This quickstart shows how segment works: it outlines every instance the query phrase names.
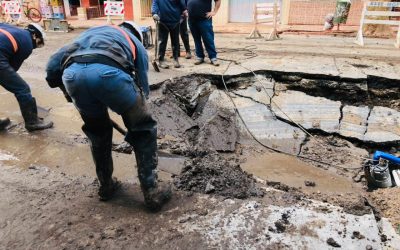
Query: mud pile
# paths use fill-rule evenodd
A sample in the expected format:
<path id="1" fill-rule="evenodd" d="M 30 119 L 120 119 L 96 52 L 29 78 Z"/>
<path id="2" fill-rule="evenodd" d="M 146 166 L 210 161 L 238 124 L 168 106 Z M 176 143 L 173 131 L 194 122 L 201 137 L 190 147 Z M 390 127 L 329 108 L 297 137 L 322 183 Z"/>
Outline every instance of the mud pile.
<path id="1" fill-rule="evenodd" d="M 224 196 L 230 198 L 234 198 L 243 199 L 251 197 L 262 197 L 265 193 L 258 187 L 257 187 L 255 179 L 240 168 L 240 165 L 230 160 L 226 160 L 216 153 L 213 153 L 191 159 L 186 161 L 184 169 L 182 171 L 181 175 L 175 177 L 174 183 L 177 188 L 182 190 L 210 194 L 210 193 Z"/>

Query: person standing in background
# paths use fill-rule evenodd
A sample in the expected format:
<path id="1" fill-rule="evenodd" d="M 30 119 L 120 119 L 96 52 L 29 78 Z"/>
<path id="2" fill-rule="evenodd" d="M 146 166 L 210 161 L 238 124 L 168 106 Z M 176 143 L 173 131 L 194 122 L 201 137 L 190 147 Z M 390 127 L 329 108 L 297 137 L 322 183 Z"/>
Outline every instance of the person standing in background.
<path id="1" fill-rule="evenodd" d="M 185 58 L 187 59 L 191 59 L 192 57 L 189 40 L 188 23 L 188 18 L 186 15 L 182 15 L 181 19 L 180 30 L 180 36 L 184 45 L 184 46 L 186 53 Z"/>
<path id="2" fill-rule="evenodd" d="M 212 17 L 216 15 L 219 9 L 221 4 L 221 0 L 214 0 L 215 6 L 212 11 L 212 0 L 187 0 L 187 6 L 189 17 L 189 25 L 194 41 L 195 45 L 196 59 L 195 66 L 204 63 L 205 56 L 202 41 L 203 41 L 208 55 L 210 59 L 212 65 L 219 66 L 219 63 L 217 59 L 217 54 L 215 46 L 214 38 L 214 34 L 212 22 Z"/>
<path id="3" fill-rule="evenodd" d="M 173 53 L 174 67 L 179 68 L 180 66 L 178 58 L 179 56 L 179 35 L 181 16 L 186 14 L 186 5 L 184 0 L 153 0 L 151 12 L 152 12 L 153 18 L 156 22 L 158 26 L 158 39 L 159 43 L 158 50 L 158 54 L 159 66 L 164 69 L 170 68 L 165 61 L 165 55 L 168 39 L 168 33 L 171 38 L 171 45 Z"/>

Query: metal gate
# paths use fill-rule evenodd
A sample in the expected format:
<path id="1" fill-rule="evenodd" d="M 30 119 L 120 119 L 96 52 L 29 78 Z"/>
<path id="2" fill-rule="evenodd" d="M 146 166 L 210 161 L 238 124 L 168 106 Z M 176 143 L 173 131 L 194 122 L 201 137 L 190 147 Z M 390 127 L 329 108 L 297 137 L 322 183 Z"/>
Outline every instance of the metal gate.
<path id="1" fill-rule="evenodd" d="M 255 3 L 271 3 L 275 1 L 273 0 L 229 0 L 229 22 L 244 23 L 249 23 L 253 21 L 253 8 Z"/>

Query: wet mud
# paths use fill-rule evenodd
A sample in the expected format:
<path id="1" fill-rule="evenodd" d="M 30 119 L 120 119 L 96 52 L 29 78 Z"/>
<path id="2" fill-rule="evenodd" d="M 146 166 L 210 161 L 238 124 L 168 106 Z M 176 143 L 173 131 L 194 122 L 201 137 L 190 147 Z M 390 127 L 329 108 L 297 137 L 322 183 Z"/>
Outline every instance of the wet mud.
<path id="1" fill-rule="evenodd" d="M 225 197 L 243 199 L 251 197 L 262 197 L 264 194 L 263 190 L 259 187 L 253 177 L 242 170 L 239 164 L 232 160 L 223 159 L 219 154 L 212 153 L 197 157 L 187 161 L 180 175 L 175 177 L 174 182 L 176 187 L 182 190 L 210 194 L 220 195 Z"/>

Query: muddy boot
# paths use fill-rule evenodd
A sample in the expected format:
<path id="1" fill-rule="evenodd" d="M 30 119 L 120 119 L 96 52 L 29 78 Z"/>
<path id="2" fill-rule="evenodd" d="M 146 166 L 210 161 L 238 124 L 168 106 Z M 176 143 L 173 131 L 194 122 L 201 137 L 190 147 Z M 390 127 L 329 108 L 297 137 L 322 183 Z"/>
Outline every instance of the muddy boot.
<path id="1" fill-rule="evenodd" d="M 174 60 L 173 65 L 174 63 L 174 68 L 180 68 L 181 66 L 177 58 L 175 59 Z"/>
<path id="2" fill-rule="evenodd" d="M 159 67 L 163 69 L 168 69 L 169 67 L 169 65 L 164 61 L 166 60 L 160 60 L 159 63 Z"/>
<path id="3" fill-rule="evenodd" d="M 121 184 L 115 177 L 108 182 L 101 185 L 98 192 L 99 198 L 99 200 L 103 201 L 107 201 L 111 199 L 114 195 L 116 191 L 117 191 L 121 188 Z"/>
<path id="4" fill-rule="evenodd" d="M 11 122 L 9 118 L 4 118 L 0 119 L 0 131 L 5 130 L 8 125 L 10 125 Z"/>
<path id="5" fill-rule="evenodd" d="M 108 116 L 106 117 L 95 119 L 97 118 L 90 118 L 83 116 L 82 117 L 85 123 L 82 129 L 89 139 L 92 156 L 95 164 L 97 177 L 100 183 L 100 187 L 98 193 L 100 201 L 106 201 L 112 198 L 114 194 L 120 186 L 120 184 L 117 180 L 112 178 L 113 169 L 112 152 L 111 153 L 112 145 L 112 126 Z"/>
<path id="6" fill-rule="evenodd" d="M 151 211 L 155 212 L 159 211 L 162 207 L 164 205 L 170 200 L 172 196 L 172 191 L 171 186 L 168 182 L 168 184 L 164 184 L 158 183 L 155 187 L 149 188 L 142 188 L 143 193 L 146 207 Z"/>
<path id="7" fill-rule="evenodd" d="M 204 63 L 204 59 L 202 58 L 196 58 L 196 61 L 194 63 L 195 65 L 199 65 L 203 63 Z"/>
<path id="8" fill-rule="evenodd" d="M 42 130 L 47 129 L 53 127 L 53 122 L 44 122 L 43 119 L 38 117 L 37 107 L 36 102 L 34 97 L 32 101 L 20 105 L 21 112 L 25 122 L 25 127 L 29 132 L 37 130 Z"/>

